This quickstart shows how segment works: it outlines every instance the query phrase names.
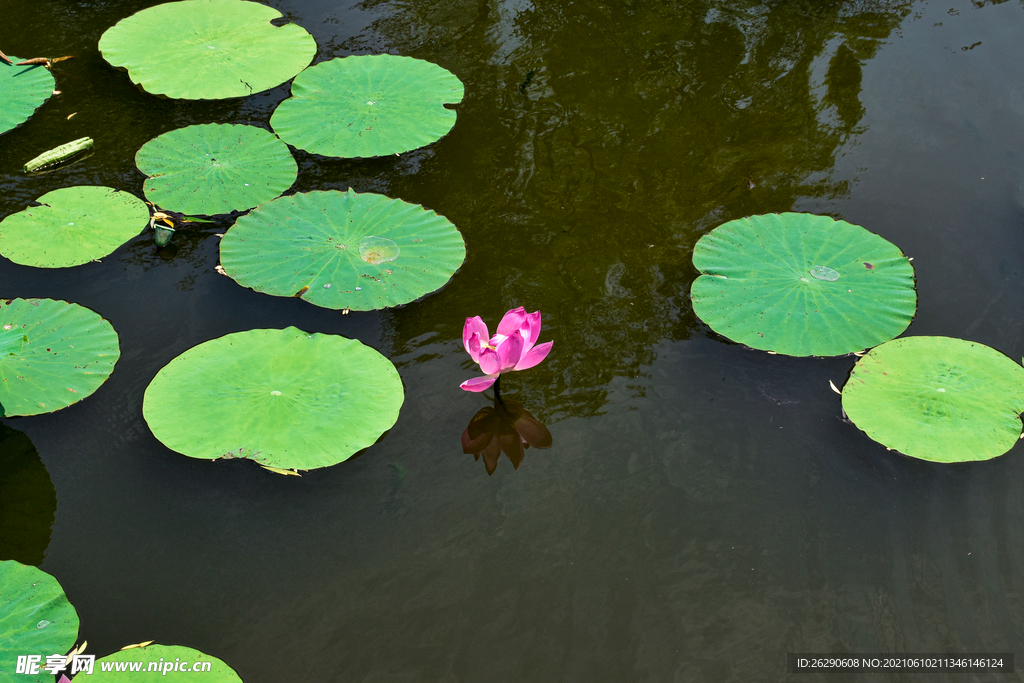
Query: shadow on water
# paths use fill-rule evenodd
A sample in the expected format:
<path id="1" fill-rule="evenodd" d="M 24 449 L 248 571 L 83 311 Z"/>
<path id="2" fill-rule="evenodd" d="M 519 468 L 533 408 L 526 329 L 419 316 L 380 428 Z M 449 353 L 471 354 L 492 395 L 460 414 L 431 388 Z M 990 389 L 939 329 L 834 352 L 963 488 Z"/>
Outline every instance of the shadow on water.
<path id="1" fill-rule="evenodd" d="M 0 425 L 0 560 L 16 560 L 24 564 L 38 565 L 43 562 L 50 539 L 57 503 L 56 492 L 50 476 L 35 447 L 25 433 L 4 425 Z"/>

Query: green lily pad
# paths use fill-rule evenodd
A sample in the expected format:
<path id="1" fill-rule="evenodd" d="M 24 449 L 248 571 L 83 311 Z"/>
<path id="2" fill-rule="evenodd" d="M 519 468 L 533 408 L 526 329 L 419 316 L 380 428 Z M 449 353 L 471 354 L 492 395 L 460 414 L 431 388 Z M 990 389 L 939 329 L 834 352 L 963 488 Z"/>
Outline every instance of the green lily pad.
<path id="1" fill-rule="evenodd" d="M 60 268 L 84 264 L 108 255 L 142 231 L 148 223 L 150 213 L 144 202 L 129 193 L 102 186 L 79 186 L 58 189 L 45 194 L 36 200 L 41 204 L 11 215 L 0 221 L 0 254 L 19 264 L 47 268 Z"/>
<path id="2" fill-rule="evenodd" d="M 417 205 L 371 193 L 356 193 L 351 190 L 301 193 L 270 201 L 237 220 L 220 242 L 221 262 L 226 273 L 241 285 L 275 296 L 296 296 L 321 307 L 334 309 L 371 310 L 406 304 L 445 285 L 465 259 L 465 245 L 460 233 L 447 219 Z"/>
<path id="3" fill-rule="evenodd" d="M 183 99 L 220 99 L 246 96 L 278 86 L 296 75 L 311 62 L 316 52 L 316 42 L 306 30 L 294 24 L 277 27 L 269 22 L 282 16 L 276 9 L 258 3 L 241 0 L 186 0 L 162 4 L 140 11 L 120 21 L 101 36 L 98 47 L 104 58 L 113 66 L 127 69 L 129 78 L 148 92 Z"/>
<path id="4" fill-rule="evenodd" d="M 144 185 L 145 194 L 150 201 L 163 208 L 187 214 L 212 215 L 247 210 L 279 196 L 293 184 L 297 176 L 297 165 L 286 144 L 270 132 L 253 126 L 208 124 L 191 126 L 168 132 L 146 143 L 136 154 L 136 164 L 142 172 L 149 176 Z"/>
<path id="5" fill-rule="evenodd" d="M 1008 451 L 1021 436 L 1021 414 L 1024 410 L 1024 368 L 998 351 L 978 343 L 945 337 L 909 337 L 891 341 L 873 349 L 858 361 L 842 391 L 842 406 L 848 417 L 871 438 L 887 447 L 916 458 L 940 462 L 959 462 L 991 459 Z"/>
<path id="6" fill-rule="evenodd" d="M 13 64 L 8 64 L 0 60 L 0 100 L 3 104 L 0 108 L 0 135 L 17 127 L 29 119 L 32 115 L 52 94 L 55 87 L 55 81 L 50 71 L 42 65 L 33 65 L 17 66 L 18 57 L 9 56 Z"/>
<path id="7" fill-rule="evenodd" d="M 913 268 L 898 247 L 861 227 L 824 216 L 796 213 L 755 215 L 731 221 L 704 235 L 695 246 L 692 263 L 703 274 L 693 283 L 691 294 L 694 312 L 716 332 L 750 347 L 795 356 L 835 356 L 866 349 L 896 337 L 907 328 L 917 310 Z"/>
<path id="8" fill-rule="evenodd" d="M 456 76 L 438 65 L 414 58 L 390 55 L 368 55 L 339 58 L 318 64 L 302 72 L 292 83 L 292 97 L 283 101 L 272 115 L 271 124 L 277 134 L 289 144 L 316 154 L 338 157 L 371 157 L 401 153 L 433 143 L 448 133 L 456 122 L 456 112 L 443 106 L 460 102 L 464 95 L 464 86 Z"/>
<path id="9" fill-rule="evenodd" d="M 79 628 L 79 618 L 60 585 L 54 577 L 34 567 L 9 560 L 0 562 L 0 683 L 52 683 L 55 677 L 40 668 L 37 674 L 16 673 L 17 657 L 27 655 L 38 655 L 42 657 L 41 666 L 45 666 L 47 655 L 67 653 L 75 643 Z"/>
<path id="10" fill-rule="evenodd" d="M 122 650 L 96 660 L 93 673 L 84 679 L 94 683 L 176 683 L 182 681 L 194 681 L 198 679 L 207 683 L 241 683 L 242 679 L 234 670 L 220 659 L 188 647 L 151 644 L 146 646 Z M 140 671 L 133 671 L 133 665 L 139 667 Z M 151 664 L 155 670 L 148 670 Z"/>
<path id="11" fill-rule="evenodd" d="M 0 402 L 6 416 L 43 414 L 61 409 L 90 396 L 110 375 L 119 357 L 118 337 L 110 324 L 93 311 L 75 304 L 47 299 L 15 299 L 0 301 Z"/>
<path id="12" fill-rule="evenodd" d="M 36 449 L 26 433 L 0 424 L 0 560 L 16 560 L 25 564 L 38 565 L 42 563 L 50 540 L 57 502 L 55 489 L 50 476 Z M 0 671 L 4 663 L 0 661 Z"/>
<path id="13" fill-rule="evenodd" d="M 183 353 L 159 371 L 145 392 L 143 414 L 155 436 L 172 450 L 194 458 L 249 458 L 264 466 L 305 470 L 337 464 L 372 444 L 396 422 L 404 397 L 402 382 L 392 363 L 374 350 L 357 341 L 334 335 L 308 334 L 295 328 L 249 330 L 208 341 Z"/>

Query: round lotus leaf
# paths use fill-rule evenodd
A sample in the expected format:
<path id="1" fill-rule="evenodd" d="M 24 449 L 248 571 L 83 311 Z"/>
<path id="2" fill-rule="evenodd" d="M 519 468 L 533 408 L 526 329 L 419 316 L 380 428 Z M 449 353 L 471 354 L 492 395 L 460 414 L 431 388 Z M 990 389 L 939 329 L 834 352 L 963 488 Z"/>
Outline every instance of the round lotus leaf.
<path id="1" fill-rule="evenodd" d="M 693 284 L 691 294 L 694 312 L 717 333 L 750 347 L 795 356 L 836 356 L 869 348 L 896 337 L 907 328 L 917 310 L 913 268 L 898 247 L 861 227 L 822 216 L 798 213 L 755 215 L 725 223 L 702 237 L 694 247 L 693 264 L 702 273 Z"/>
<path id="2" fill-rule="evenodd" d="M 30 118 L 37 108 L 43 104 L 52 94 L 55 87 L 55 81 L 50 71 L 42 65 L 33 65 L 17 66 L 16 62 L 21 61 L 18 57 L 10 56 L 12 65 L 0 60 L 0 103 L 0 134 L 15 128 Z"/>
<path id="3" fill-rule="evenodd" d="M 40 204 L 11 215 L 0 221 L 0 254 L 19 264 L 47 268 L 57 268 L 81 265 L 106 256 L 137 235 L 147 226 L 150 214 L 144 202 L 129 193 L 102 186 L 78 186 L 53 190 L 35 200 Z"/>
<path id="4" fill-rule="evenodd" d="M 842 391 L 842 406 L 848 417 L 871 438 L 887 447 L 916 458 L 940 462 L 959 462 L 991 459 L 1008 451 L 1021 436 L 1021 414 L 1024 410 L 1024 368 L 998 351 L 978 343 L 943 337 L 909 337 L 891 341 L 873 349 L 858 361 Z"/>
<path id="5" fill-rule="evenodd" d="M 276 9 L 258 3 L 241 0 L 186 0 L 162 4 L 140 11 L 120 21 L 100 37 L 99 50 L 110 64 L 127 69 L 129 78 L 148 92 L 183 99 L 214 99 L 242 97 L 278 86 L 296 75 L 312 61 L 316 51 L 315 41 L 306 30 L 293 23 L 278 27 L 269 22 L 282 16 Z"/>
<path id="6" fill-rule="evenodd" d="M 15 299 L 0 301 L 0 403 L 6 416 L 43 414 L 61 409 L 90 396 L 110 375 L 119 357 L 118 337 L 110 324 L 93 311 L 75 304 L 47 299 Z"/>
<path id="7" fill-rule="evenodd" d="M 140 170 L 150 177 L 145 181 L 144 190 L 148 199 L 162 208 L 186 214 L 214 215 L 246 210 L 279 196 L 293 184 L 297 176 L 297 165 L 286 144 L 270 132 L 253 126 L 208 124 L 191 126 L 168 132 L 146 143 L 136 154 L 136 163 Z"/>
<path id="8" fill-rule="evenodd" d="M 48 655 L 67 653 L 75 643 L 79 628 L 79 618 L 56 578 L 34 567 L 9 560 L 0 562 L 0 683 L 52 683 L 55 677 L 42 669 Z M 38 655 L 42 657 L 38 674 L 16 673 L 17 658 L 25 655 Z"/>
<path id="9" fill-rule="evenodd" d="M 158 372 L 144 394 L 143 415 L 155 436 L 172 450 L 197 459 L 249 458 L 264 466 L 305 470 L 337 464 L 372 444 L 396 422 L 404 397 L 402 382 L 393 364 L 372 348 L 337 335 L 308 334 L 295 328 L 249 330 L 208 341 L 183 353 Z"/>
<path id="10" fill-rule="evenodd" d="M 338 157 L 371 157 L 401 153 L 433 143 L 448 133 L 456 122 L 456 112 L 443 106 L 460 102 L 464 95 L 464 86 L 456 76 L 438 65 L 414 58 L 390 55 L 368 55 L 339 58 L 318 64 L 302 72 L 292 83 L 292 97 L 283 101 L 272 115 L 271 125 L 280 137 L 291 145 L 316 154 Z"/>
<path id="11" fill-rule="evenodd" d="M 175 683 L 200 680 L 209 683 L 243 683 L 238 674 L 222 660 L 188 647 L 152 644 L 142 647 L 134 647 L 116 652 L 95 661 L 93 674 L 85 677 L 90 683 Z M 139 667 L 140 671 L 133 671 L 133 666 Z"/>
<path id="12" fill-rule="evenodd" d="M 220 242 L 221 262 L 226 273 L 240 284 L 260 292 L 280 296 L 297 296 L 318 306 L 334 309 L 370 310 L 406 304 L 445 285 L 465 259 L 465 244 L 459 231 L 445 218 L 418 205 L 372 193 L 356 193 L 350 190 L 301 193 L 272 200 L 237 220 Z"/>

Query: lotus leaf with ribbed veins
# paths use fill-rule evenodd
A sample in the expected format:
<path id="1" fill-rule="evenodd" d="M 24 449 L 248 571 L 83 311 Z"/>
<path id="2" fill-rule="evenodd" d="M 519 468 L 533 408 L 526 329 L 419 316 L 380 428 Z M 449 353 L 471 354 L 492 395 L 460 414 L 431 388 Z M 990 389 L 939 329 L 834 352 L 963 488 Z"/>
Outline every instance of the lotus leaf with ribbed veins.
<path id="1" fill-rule="evenodd" d="M 337 464 L 372 444 L 396 422 L 404 397 L 402 382 L 393 364 L 372 348 L 337 335 L 308 334 L 295 328 L 251 330 L 227 335 L 190 348 L 159 371 L 146 390 L 142 412 L 154 435 L 172 450 L 197 459 L 247 458 L 267 467 L 307 470 Z"/>
<path id="2" fill-rule="evenodd" d="M 0 59 L 0 125 L 0 135 L 17 127 L 29 119 L 33 114 L 52 94 L 55 87 L 55 80 L 48 69 L 39 64 L 18 66 L 19 57 L 9 56 L 11 65 Z"/>
<path id="3" fill-rule="evenodd" d="M 456 123 L 457 113 L 444 105 L 460 103 L 464 95 L 464 86 L 456 76 L 442 67 L 419 59 L 390 55 L 365 55 L 340 58 L 318 64 L 302 72 L 292 84 L 292 97 L 283 101 L 272 115 L 271 125 L 282 139 L 294 146 L 316 154 L 338 157 L 371 157 L 402 153 L 433 143 L 447 134 Z"/>
<path id="4" fill-rule="evenodd" d="M 6 416 L 33 415 L 51 412 L 64 408 L 89 396 L 109 377 L 120 355 L 118 336 L 110 324 L 93 311 L 77 304 L 47 299 L 0 300 L 0 403 Z"/>
<path id="5" fill-rule="evenodd" d="M 15 673 L 18 656 L 37 655 L 42 657 L 43 667 L 47 655 L 67 653 L 75 643 L 79 628 L 79 618 L 56 578 L 32 566 L 27 566 L 13 560 L 0 561 L 0 683 L 53 683 L 54 676 L 41 669 L 35 674 Z"/>
<path id="6" fill-rule="evenodd" d="M 285 196 L 266 203 L 238 219 L 220 242 L 221 264 L 227 274 L 239 284 L 270 295 L 297 297 L 321 307 L 334 309 L 373 310 L 406 304 L 444 286 L 461 265 L 467 252 L 461 234 L 447 219 L 421 206 L 371 193 L 348 192 L 318 191 Z"/>
<path id="7" fill-rule="evenodd" d="M 275 87 L 292 78 L 311 62 L 316 52 L 316 42 L 306 30 L 294 24 L 275 26 L 270 22 L 283 16 L 278 10 L 258 3 L 241 0 L 181 0 L 144 9 L 122 20 L 105 32 L 99 40 L 99 49 L 104 59 L 114 66 L 126 69 L 131 80 L 150 93 L 185 99 L 215 99 L 243 97 Z"/>
<path id="8" fill-rule="evenodd" d="M 143 145 L 136 155 L 136 164 L 141 171 L 149 176 L 144 185 L 145 194 L 150 201 L 164 209 L 194 215 L 214 215 L 246 210 L 278 197 L 294 183 L 297 175 L 297 165 L 285 143 L 268 131 L 254 126 L 242 125 L 205 124 L 190 126 L 165 133 Z"/>
<path id="9" fill-rule="evenodd" d="M 797 213 L 754 215 L 730 221 L 705 234 L 694 247 L 693 264 L 702 273 L 692 285 L 691 296 L 694 312 L 717 333 L 750 347 L 795 356 L 836 356 L 863 350 L 894 338 L 908 328 L 917 307 L 913 268 L 898 247 L 861 227 L 827 217 Z"/>
<path id="10" fill-rule="evenodd" d="M 82 265 L 107 256 L 144 230 L 151 215 L 144 202 L 130 193 L 103 186 L 75 186 L 51 191 L 37 198 L 38 204 L 8 216 L 0 222 L 0 254 L 18 264 L 46 268 L 61 268 Z"/>
<path id="11" fill-rule="evenodd" d="M 946 337 L 907 337 L 888 342 L 873 349 L 858 361 L 842 391 L 842 406 L 848 417 L 871 438 L 887 447 L 916 458 L 940 462 L 958 462 L 990 459 L 1009 451 L 1021 436 L 1021 414 L 1024 410 L 1024 368 L 1000 352 L 978 343 Z"/>

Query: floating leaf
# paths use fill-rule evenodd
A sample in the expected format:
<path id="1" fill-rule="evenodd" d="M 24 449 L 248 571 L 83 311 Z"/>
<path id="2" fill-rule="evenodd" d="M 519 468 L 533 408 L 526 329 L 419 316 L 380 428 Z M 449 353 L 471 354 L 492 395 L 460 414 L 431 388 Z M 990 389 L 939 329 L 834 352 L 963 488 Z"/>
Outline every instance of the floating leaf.
<path id="1" fill-rule="evenodd" d="M 42 657 L 41 666 L 45 666 L 45 656 L 53 654 L 64 654 L 75 644 L 79 627 L 79 618 L 74 608 L 68 601 L 63 589 L 54 577 L 34 567 L 11 560 L 0 562 L 0 683 L 52 683 L 55 677 L 41 668 L 37 674 L 16 674 L 17 656 L 38 655 Z"/>
<path id="2" fill-rule="evenodd" d="M 199 680 L 209 683 L 243 683 L 238 674 L 222 660 L 188 647 L 153 644 L 149 644 L 127 648 L 96 660 L 92 674 L 82 679 L 91 683 L 175 683 Z M 140 671 L 134 671 L 132 666 L 141 664 Z"/>
<path id="3" fill-rule="evenodd" d="M 312 61 L 316 51 L 315 41 L 306 30 L 292 23 L 278 27 L 269 22 L 282 16 L 277 10 L 258 3 L 241 0 L 186 0 L 162 4 L 140 11 L 120 21 L 101 36 L 98 47 L 109 64 L 127 69 L 129 78 L 148 92 L 182 99 L 214 99 L 242 97 L 278 86 L 296 75 Z"/>
<path id="4" fill-rule="evenodd" d="M 392 363 L 375 351 L 357 341 L 334 335 L 308 334 L 292 327 L 283 330 L 261 329 L 231 334 L 193 347 L 161 369 L 145 391 L 143 414 L 155 436 L 172 450 L 197 459 L 248 458 L 268 467 L 304 470 L 332 465 L 373 444 L 397 419 L 404 396 L 401 380 Z"/>
<path id="5" fill-rule="evenodd" d="M 94 144 L 93 138 L 83 137 L 61 145 L 56 148 L 44 152 L 26 163 L 22 169 L 26 172 L 32 172 L 61 163 L 68 160 L 82 152 L 92 148 Z"/>
<path id="6" fill-rule="evenodd" d="M 297 175 L 297 165 L 286 145 L 272 133 L 254 126 L 208 124 L 190 126 L 168 132 L 146 143 L 136 154 L 136 164 L 142 172 L 149 176 L 144 185 L 145 194 L 150 201 L 166 209 L 188 214 L 216 215 L 249 209 L 279 196 L 293 184 Z"/>
<path id="7" fill-rule="evenodd" d="M 460 102 L 464 95 L 464 86 L 456 76 L 440 66 L 419 59 L 390 55 L 368 55 L 339 58 L 318 64 L 302 72 L 292 84 L 292 97 L 283 101 L 272 115 L 271 125 L 281 138 L 293 146 L 321 155 L 340 157 L 372 157 L 405 152 L 433 143 L 448 133 L 456 122 L 456 112 L 443 106 Z"/>
<path id="8" fill-rule="evenodd" d="M 49 70 L 40 65 L 21 66 L 0 61 L 0 103 L 0 135 L 17 127 L 29 119 L 35 111 L 39 107 L 52 95 L 55 87 L 55 81 Z M 11 62 L 21 61 L 16 57 L 11 56 Z"/>
<path id="9" fill-rule="evenodd" d="M 107 379 L 119 357 L 118 337 L 112 326 L 93 311 L 75 304 L 47 299 L 15 299 L 0 302 L 0 402 L 7 416 L 42 414 L 58 410 L 88 397 Z"/>
<path id="10" fill-rule="evenodd" d="M 842 391 L 842 405 L 848 417 L 871 438 L 887 447 L 916 458 L 941 462 L 957 462 L 991 459 L 1008 451 L 1021 435 L 1021 414 L 1024 410 L 1024 368 L 998 351 L 978 343 L 943 337 L 906 337 L 880 345 L 859 359 Z"/>
<path id="11" fill-rule="evenodd" d="M 55 489 L 50 476 L 36 449 L 26 433 L 0 424 L 0 560 L 15 560 L 27 564 L 38 565 L 42 563 L 50 540 L 57 502 Z M 0 659 L 0 671 L 3 671 L 3 663 Z"/>
<path id="12" fill-rule="evenodd" d="M 303 193 L 272 200 L 239 219 L 221 240 L 221 261 L 226 273 L 240 284 L 260 292 L 280 296 L 297 296 L 318 306 L 334 309 L 373 310 L 408 303 L 445 285 L 465 259 L 465 245 L 460 233 L 448 220 L 420 206 L 370 193 L 359 194 L 350 190 L 346 193 L 331 191 Z"/>
<path id="13" fill-rule="evenodd" d="M 753 216 L 731 221 L 703 236 L 694 248 L 693 264 L 703 274 L 694 282 L 691 292 L 694 312 L 715 331 L 746 346 L 796 356 L 834 356 L 858 351 L 892 339 L 907 328 L 917 307 L 913 268 L 898 247 L 859 226 L 811 214 L 785 213 Z"/>
<path id="14" fill-rule="evenodd" d="M 41 204 L 11 215 L 0 221 L 0 254 L 19 264 L 38 267 L 56 268 L 80 265 L 108 255 L 145 228 L 149 219 L 149 211 L 143 202 L 132 194 L 100 186 L 78 186 L 54 190 L 36 199 Z"/>

